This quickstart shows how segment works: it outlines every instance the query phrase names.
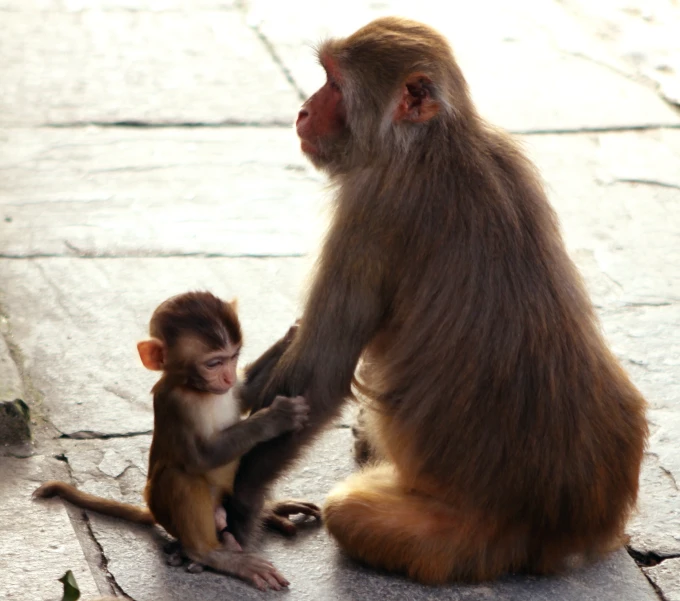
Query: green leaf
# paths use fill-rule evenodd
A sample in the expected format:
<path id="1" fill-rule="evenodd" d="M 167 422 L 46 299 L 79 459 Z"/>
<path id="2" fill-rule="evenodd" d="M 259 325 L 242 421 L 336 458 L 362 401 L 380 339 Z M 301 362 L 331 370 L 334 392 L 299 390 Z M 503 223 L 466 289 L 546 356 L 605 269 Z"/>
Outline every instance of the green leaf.
<path id="1" fill-rule="evenodd" d="M 63 593 L 62 601 L 77 601 L 80 597 L 80 592 L 74 575 L 71 570 L 69 570 L 58 580 L 63 583 L 64 590 Z"/>

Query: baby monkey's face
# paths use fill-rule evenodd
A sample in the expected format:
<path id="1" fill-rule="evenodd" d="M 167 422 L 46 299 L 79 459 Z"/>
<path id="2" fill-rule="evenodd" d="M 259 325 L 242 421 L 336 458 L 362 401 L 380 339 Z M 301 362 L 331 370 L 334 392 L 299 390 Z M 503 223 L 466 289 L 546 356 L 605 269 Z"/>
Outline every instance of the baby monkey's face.
<path id="1" fill-rule="evenodd" d="M 237 365 L 241 347 L 240 343 L 237 345 L 228 343 L 226 347 L 222 349 L 206 351 L 199 354 L 196 361 L 196 371 L 204 383 L 203 389 L 213 394 L 224 394 L 229 391 L 236 382 L 237 378 Z"/>

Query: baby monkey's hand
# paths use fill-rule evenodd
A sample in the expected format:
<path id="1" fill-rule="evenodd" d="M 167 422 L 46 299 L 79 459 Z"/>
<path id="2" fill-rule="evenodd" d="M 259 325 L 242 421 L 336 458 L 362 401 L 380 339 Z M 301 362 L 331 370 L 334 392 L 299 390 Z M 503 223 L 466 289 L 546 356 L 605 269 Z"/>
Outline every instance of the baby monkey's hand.
<path id="1" fill-rule="evenodd" d="M 301 396 L 293 397 L 277 396 L 274 400 L 269 409 L 274 414 L 277 416 L 277 421 L 281 427 L 281 433 L 289 431 L 300 431 L 306 424 L 309 418 L 309 406 L 305 398 Z"/>

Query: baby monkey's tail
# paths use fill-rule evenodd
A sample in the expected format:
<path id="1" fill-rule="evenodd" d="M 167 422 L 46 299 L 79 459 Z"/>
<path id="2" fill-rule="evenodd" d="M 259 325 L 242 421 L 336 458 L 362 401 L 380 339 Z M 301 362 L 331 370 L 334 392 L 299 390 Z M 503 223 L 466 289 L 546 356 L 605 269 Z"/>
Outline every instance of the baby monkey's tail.
<path id="1" fill-rule="evenodd" d="M 147 507 L 139 506 L 108 499 L 90 494 L 79 490 L 70 484 L 60 481 L 53 480 L 45 483 L 33 492 L 33 497 L 40 498 L 49 498 L 58 496 L 81 508 L 91 510 L 106 515 L 123 519 L 135 523 L 147 525 L 152 525 L 156 523 L 155 519 Z"/>

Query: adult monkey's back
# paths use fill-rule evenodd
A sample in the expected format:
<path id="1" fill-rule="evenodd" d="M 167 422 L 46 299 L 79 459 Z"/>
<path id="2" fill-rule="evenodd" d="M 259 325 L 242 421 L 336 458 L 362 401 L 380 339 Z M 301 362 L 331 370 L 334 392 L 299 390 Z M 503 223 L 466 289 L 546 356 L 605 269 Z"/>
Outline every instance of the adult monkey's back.
<path id="1" fill-rule="evenodd" d="M 265 404 L 276 394 L 305 394 L 311 407 L 310 425 L 302 432 L 261 445 L 241 462 L 233 511 L 237 539 L 248 537 L 248 512 L 257 507 L 261 480 L 277 475 L 338 411 L 348 394 L 359 357 L 363 357 L 361 376 L 371 402 L 368 423 L 373 445 L 386 461 L 358 473 L 331 491 L 325 509 L 326 526 L 348 554 L 376 567 L 401 572 L 426 583 L 492 578 L 509 571 L 554 572 L 571 554 L 593 557 L 621 545 L 626 520 L 636 501 L 640 465 L 647 432 L 644 401 L 605 344 L 580 277 L 565 250 L 554 215 L 534 168 L 507 136 L 484 123 L 472 105 L 464 79 L 445 40 L 432 29 L 414 22 L 387 17 L 373 22 L 346 39 L 326 42 L 318 52 L 329 80 L 301 109 L 296 126 L 305 154 L 337 184 L 336 210 L 296 338 L 269 378 L 255 377 L 248 390 Z"/>

